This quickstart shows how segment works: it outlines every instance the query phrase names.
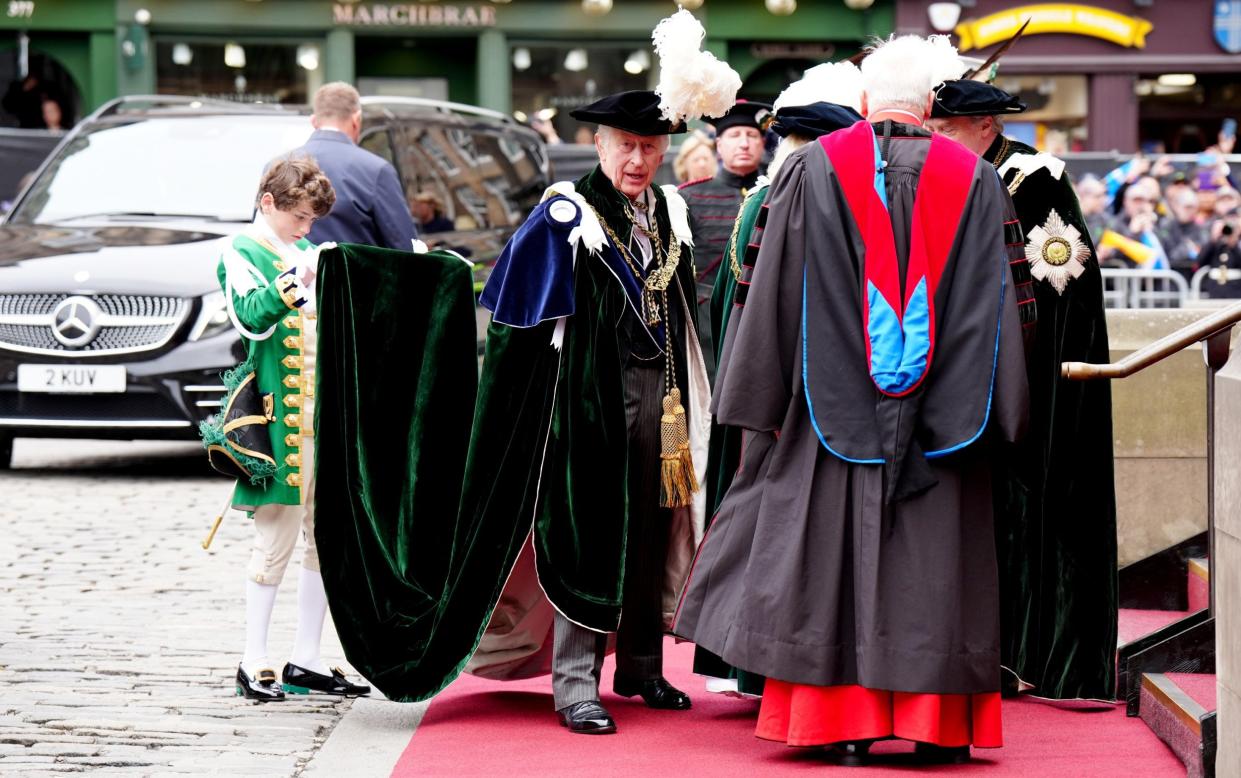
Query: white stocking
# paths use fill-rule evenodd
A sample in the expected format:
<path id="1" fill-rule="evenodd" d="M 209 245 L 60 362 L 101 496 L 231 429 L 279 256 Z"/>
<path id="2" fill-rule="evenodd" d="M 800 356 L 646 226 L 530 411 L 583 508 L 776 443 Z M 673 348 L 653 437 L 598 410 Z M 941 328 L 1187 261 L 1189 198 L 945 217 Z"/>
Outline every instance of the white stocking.
<path id="1" fill-rule="evenodd" d="M 278 585 L 261 584 L 251 580 L 246 581 L 246 647 L 241 666 L 252 679 L 258 670 L 272 668 L 267 658 L 267 644 L 268 630 L 278 589 Z"/>
<path id="2" fill-rule="evenodd" d="M 331 670 L 324 664 L 320 655 L 320 641 L 328 603 L 324 586 L 320 572 L 301 567 L 298 589 L 298 601 L 299 615 L 295 643 L 290 662 L 303 668 L 318 673 L 329 675 Z"/>

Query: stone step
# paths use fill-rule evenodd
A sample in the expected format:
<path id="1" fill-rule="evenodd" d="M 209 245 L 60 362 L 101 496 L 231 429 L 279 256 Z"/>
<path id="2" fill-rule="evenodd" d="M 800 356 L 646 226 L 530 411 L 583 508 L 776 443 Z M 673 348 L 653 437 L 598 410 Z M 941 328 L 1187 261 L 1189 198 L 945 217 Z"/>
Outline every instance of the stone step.
<path id="1" fill-rule="evenodd" d="M 1178 673 L 1144 673 L 1142 677 L 1140 715 L 1154 733 L 1161 738 L 1186 766 L 1188 778 L 1209 778 L 1214 775 L 1216 683 L 1214 674 Z"/>
<path id="2" fill-rule="evenodd" d="M 1187 589 L 1188 603 L 1188 610 L 1192 612 L 1207 608 L 1209 601 L 1209 567 L 1207 558 L 1193 558 L 1188 561 Z"/>

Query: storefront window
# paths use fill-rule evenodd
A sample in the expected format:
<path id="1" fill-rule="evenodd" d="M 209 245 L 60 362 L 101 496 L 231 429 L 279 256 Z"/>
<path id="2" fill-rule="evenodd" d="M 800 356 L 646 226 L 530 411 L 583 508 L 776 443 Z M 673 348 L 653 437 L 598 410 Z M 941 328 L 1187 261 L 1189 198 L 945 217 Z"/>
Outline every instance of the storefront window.
<path id="1" fill-rule="evenodd" d="M 208 97 L 243 102 L 288 103 L 306 103 L 323 81 L 322 46 L 317 41 L 285 42 L 234 40 L 228 41 L 178 40 L 156 40 L 156 71 L 157 91 L 162 94 Z"/>
<path id="2" fill-rule="evenodd" d="M 1027 106 L 1026 112 L 1005 119 L 1005 134 L 1053 154 L 1061 154 L 1086 148 L 1087 138 L 1087 110 L 1089 98 L 1087 77 L 1082 75 L 1001 75 L 995 82 L 1000 88 L 1017 95 Z"/>
<path id="3" fill-rule="evenodd" d="M 1182 73 L 1143 74 L 1136 80 L 1135 89 L 1139 107 L 1140 141 L 1147 152 L 1196 153 L 1217 143 L 1219 132 L 1225 120 L 1241 117 L 1241 87 L 1234 73 L 1206 74 Z"/>
<path id="4" fill-rule="evenodd" d="M 652 71 L 653 55 L 645 44 L 612 44 L 604 46 L 586 46 L 565 43 L 556 45 L 517 45 L 511 49 L 513 109 L 535 119 L 549 117 L 557 137 L 567 143 L 579 142 L 590 143 L 593 128 L 584 126 L 569 116 L 570 111 L 589 104 L 603 96 L 621 91 L 651 88 L 655 77 Z"/>

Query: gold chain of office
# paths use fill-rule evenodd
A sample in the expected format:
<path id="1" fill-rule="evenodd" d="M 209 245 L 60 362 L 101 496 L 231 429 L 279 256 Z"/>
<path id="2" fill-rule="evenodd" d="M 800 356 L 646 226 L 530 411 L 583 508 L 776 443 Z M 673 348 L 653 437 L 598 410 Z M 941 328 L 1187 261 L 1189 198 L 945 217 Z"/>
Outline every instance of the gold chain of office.
<path id="1" fill-rule="evenodd" d="M 626 245 L 622 242 L 609 224 L 595 211 L 595 216 L 642 287 L 642 314 L 649 326 L 659 325 L 661 318 L 666 318 L 667 305 L 666 292 L 675 275 L 681 254 L 681 242 L 673 238 L 671 250 L 666 250 L 657 232 L 649 230 L 639 222 L 629 206 L 623 206 L 624 213 L 635 228 L 642 232 L 651 242 L 657 267 L 644 278 L 640 266 Z"/>

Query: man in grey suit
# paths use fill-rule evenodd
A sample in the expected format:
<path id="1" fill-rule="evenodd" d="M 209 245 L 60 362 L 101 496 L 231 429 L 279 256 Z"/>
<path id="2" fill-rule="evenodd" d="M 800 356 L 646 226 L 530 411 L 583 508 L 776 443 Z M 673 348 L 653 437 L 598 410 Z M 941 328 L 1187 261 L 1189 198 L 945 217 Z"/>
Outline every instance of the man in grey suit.
<path id="1" fill-rule="evenodd" d="M 362 116 L 359 94 L 355 88 L 343 82 L 333 82 L 320 87 L 314 96 L 312 121 L 315 131 L 304 145 L 294 153 L 312 156 L 331 182 L 336 193 L 336 202 L 329 214 L 316 222 L 307 237 L 316 245 L 327 241 L 356 243 L 409 251 L 417 231 L 396 171 L 391 163 L 357 145 L 361 132 Z"/>

